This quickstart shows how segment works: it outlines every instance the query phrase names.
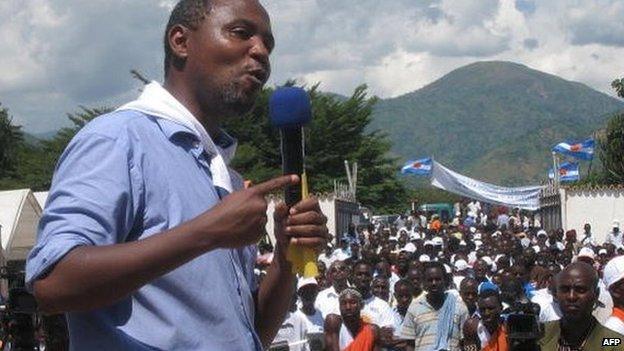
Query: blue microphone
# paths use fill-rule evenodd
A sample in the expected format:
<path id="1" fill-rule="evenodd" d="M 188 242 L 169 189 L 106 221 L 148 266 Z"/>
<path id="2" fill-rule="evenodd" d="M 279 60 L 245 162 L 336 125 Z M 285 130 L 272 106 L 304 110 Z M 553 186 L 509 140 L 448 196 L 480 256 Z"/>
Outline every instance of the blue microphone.
<path id="1" fill-rule="evenodd" d="M 300 88 L 292 87 L 285 87 L 276 90 L 272 95 L 269 102 L 269 112 L 272 125 L 280 129 L 282 162 L 283 174 L 296 174 L 300 176 L 301 182 L 300 186 L 288 186 L 285 190 L 285 202 L 288 207 L 292 207 L 303 198 L 308 197 L 308 190 L 304 164 L 305 152 L 303 126 L 311 121 L 311 106 L 310 99 L 306 91 Z M 290 246 L 287 252 L 287 258 L 292 264 L 292 272 L 307 278 L 317 276 L 318 272 L 316 264 L 317 258 L 314 249 L 297 246 Z"/>
<path id="2" fill-rule="evenodd" d="M 302 177 L 304 172 L 304 160 L 305 154 L 303 126 L 311 121 L 311 106 L 310 99 L 306 91 L 297 87 L 284 87 L 276 90 L 270 98 L 269 105 L 269 112 L 271 124 L 280 129 L 281 143 L 282 164 L 283 174 L 296 174 Z M 285 201 L 288 206 L 291 207 L 302 199 L 302 187 L 296 185 L 287 187 L 285 191 Z M 302 178 L 302 186 L 304 182 Z"/>

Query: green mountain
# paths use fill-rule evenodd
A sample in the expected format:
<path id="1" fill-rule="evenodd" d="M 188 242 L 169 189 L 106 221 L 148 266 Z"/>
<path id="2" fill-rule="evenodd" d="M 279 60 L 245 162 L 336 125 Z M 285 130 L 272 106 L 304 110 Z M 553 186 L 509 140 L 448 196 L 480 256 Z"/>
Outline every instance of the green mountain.
<path id="1" fill-rule="evenodd" d="M 372 128 L 386 132 L 393 143 L 393 151 L 402 161 L 419 157 L 430 156 L 454 170 L 478 179 L 505 185 L 525 185 L 545 180 L 547 170 L 552 163 L 551 147 L 560 141 L 586 138 L 604 126 L 611 114 L 624 108 L 624 102 L 594 90 L 583 84 L 569 81 L 512 62 L 478 62 L 457 69 L 421 89 L 395 98 L 380 100 L 376 106 Z M 588 163 L 583 163 L 580 170 L 584 173 Z"/>

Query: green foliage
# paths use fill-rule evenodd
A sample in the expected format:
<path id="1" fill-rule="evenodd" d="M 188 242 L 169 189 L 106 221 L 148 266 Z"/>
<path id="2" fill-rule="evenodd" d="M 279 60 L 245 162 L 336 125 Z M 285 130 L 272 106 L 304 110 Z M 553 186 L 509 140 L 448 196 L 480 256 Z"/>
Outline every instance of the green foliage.
<path id="1" fill-rule="evenodd" d="M 569 139 L 584 139 L 605 123 L 613 112 L 624 108 L 624 103 L 581 84 L 568 81 L 518 64 L 506 62 L 478 62 L 455 70 L 431 84 L 419 90 L 396 98 L 381 100 L 375 107 L 371 128 L 387 132 L 393 144 L 392 151 L 403 160 L 434 155 L 436 160 L 468 176 L 501 185 L 523 185 L 544 181 L 551 162 L 550 148 L 557 143 Z"/>
<path id="2" fill-rule="evenodd" d="M 607 184 L 624 184 L 624 113 L 615 114 L 609 121 L 604 134 L 600 135 L 598 140 L 599 148 L 599 155 L 603 169 L 601 181 Z"/>
<path id="3" fill-rule="evenodd" d="M 15 172 L 17 168 L 18 158 L 18 151 L 23 142 L 23 134 L 20 126 L 12 125 L 12 118 L 9 116 L 8 109 L 4 108 L 0 105 L 0 178 L 11 178 L 15 176 Z"/>
<path id="4" fill-rule="evenodd" d="M 612 82 L 612 86 L 616 92 L 618 96 L 624 98 L 624 78 L 620 78 L 622 79 L 616 79 Z"/>
<path id="5" fill-rule="evenodd" d="M 405 188 L 396 176 L 398 165 L 395 160 L 387 155 L 391 145 L 384 136 L 376 132 L 367 132 L 366 129 L 371 120 L 372 109 L 378 99 L 368 97 L 365 86 L 357 87 L 351 97 L 342 99 L 334 95 L 321 93 L 315 86 L 307 90 L 311 97 L 313 116 L 312 122 L 306 129 L 306 147 L 307 151 L 306 164 L 311 191 L 315 193 L 332 192 L 335 180 L 346 182 L 344 160 L 357 161 L 359 169 L 358 180 L 358 200 L 364 205 L 378 212 L 393 212 L 405 210 L 408 198 Z M 244 118 L 228 120 L 224 125 L 225 129 L 239 140 L 239 149 L 232 164 L 245 178 L 257 183 L 278 175 L 281 168 L 281 157 L 279 153 L 279 132 L 270 126 L 268 115 L 268 101 L 273 89 L 265 89 L 250 114 Z M 294 81 L 286 84 L 293 85 Z"/>
<path id="6" fill-rule="evenodd" d="M 95 117 L 110 111 L 112 109 L 106 108 L 88 108 L 80 106 L 80 111 L 67 115 L 73 125 L 62 129 L 50 140 L 43 140 L 36 142 L 25 143 L 21 136 L 18 141 L 11 144 L 10 155 L 14 159 L 14 163 L 11 174 L 0 178 L 0 189 L 30 188 L 34 191 L 41 191 L 48 190 L 50 186 L 54 169 L 59 157 L 69 142 L 78 131 L 89 121 Z M 19 126 L 13 128 L 19 131 Z"/>

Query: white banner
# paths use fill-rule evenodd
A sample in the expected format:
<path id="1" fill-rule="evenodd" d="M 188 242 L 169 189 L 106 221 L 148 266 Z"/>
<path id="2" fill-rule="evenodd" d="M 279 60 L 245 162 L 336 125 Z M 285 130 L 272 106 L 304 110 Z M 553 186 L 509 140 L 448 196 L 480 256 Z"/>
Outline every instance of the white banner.
<path id="1" fill-rule="evenodd" d="M 539 209 L 539 196 L 542 186 L 514 187 L 503 187 L 476 180 L 457 173 L 434 161 L 431 177 L 431 184 L 436 187 L 457 194 L 488 203 L 497 204 L 529 210 L 535 210 Z"/>

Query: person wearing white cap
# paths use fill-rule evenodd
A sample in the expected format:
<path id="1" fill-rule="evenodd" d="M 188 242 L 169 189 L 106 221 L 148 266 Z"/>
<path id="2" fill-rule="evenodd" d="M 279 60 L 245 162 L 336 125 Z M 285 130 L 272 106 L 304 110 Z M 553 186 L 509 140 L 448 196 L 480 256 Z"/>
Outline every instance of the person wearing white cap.
<path id="1" fill-rule="evenodd" d="M 624 256 L 619 256 L 610 260 L 605 267 L 603 273 L 603 280 L 613 300 L 613 313 L 607 320 L 604 325 L 608 328 L 621 334 L 624 334 Z"/>
<path id="2" fill-rule="evenodd" d="M 620 245 L 624 244 L 623 240 L 623 236 L 621 232 L 620 231 L 620 225 L 619 220 L 614 220 L 612 224 L 612 228 L 611 230 L 607 235 L 605 242 L 608 243 L 615 245 L 616 247 Z"/>
<path id="3" fill-rule="evenodd" d="M 326 246 L 324 251 L 318 256 L 318 260 L 323 262 L 324 263 L 326 267 L 328 267 L 335 261 L 339 260 L 343 260 L 347 257 L 343 257 L 341 250 L 334 250 L 334 248 L 332 244 L 328 242 Z"/>
<path id="4" fill-rule="evenodd" d="M 454 264 L 454 269 L 453 282 L 456 288 L 459 289 L 462 280 L 467 276 L 469 266 L 465 259 L 458 259 Z"/>
<path id="5" fill-rule="evenodd" d="M 305 333 L 316 333 L 323 332 L 323 327 L 324 321 L 321 311 L 315 308 L 315 302 L 319 291 L 318 284 L 315 278 L 311 277 L 312 278 L 299 278 L 297 284 L 297 294 L 301 303 L 301 307 L 294 313 L 298 314 L 306 322 Z"/>

